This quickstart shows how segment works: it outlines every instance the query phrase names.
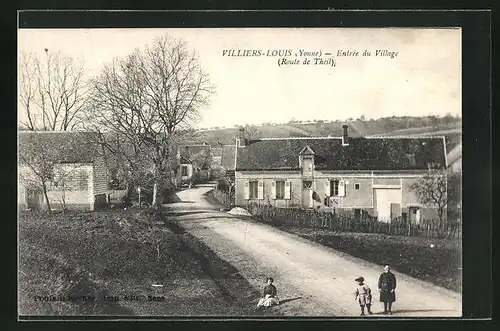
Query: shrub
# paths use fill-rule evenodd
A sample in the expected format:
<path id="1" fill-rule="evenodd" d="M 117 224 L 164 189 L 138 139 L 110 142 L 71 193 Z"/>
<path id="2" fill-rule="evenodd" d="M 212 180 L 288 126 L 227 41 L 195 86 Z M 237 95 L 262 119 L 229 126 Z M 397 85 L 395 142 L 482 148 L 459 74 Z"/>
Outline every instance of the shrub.
<path id="1" fill-rule="evenodd" d="M 218 180 L 217 183 L 216 190 L 228 193 L 232 190 L 231 189 L 232 185 L 231 184 L 227 178 L 222 178 Z"/>

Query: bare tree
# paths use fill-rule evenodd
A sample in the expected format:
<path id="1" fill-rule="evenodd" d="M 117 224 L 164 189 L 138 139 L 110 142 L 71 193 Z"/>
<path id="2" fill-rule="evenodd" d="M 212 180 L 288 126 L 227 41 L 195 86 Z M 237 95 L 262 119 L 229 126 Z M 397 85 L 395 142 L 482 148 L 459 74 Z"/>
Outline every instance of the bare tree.
<path id="1" fill-rule="evenodd" d="M 198 110 L 208 104 L 213 88 L 206 73 L 200 67 L 197 55 L 190 52 L 185 42 L 167 37 L 156 38 L 153 43 L 141 50 L 137 49 L 127 57 L 114 59 L 111 63 L 105 66 L 101 74 L 94 81 L 90 105 L 87 109 L 88 118 L 93 120 L 93 125 L 101 130 L 117 133 L 137 156 L 150 165 L 149 173 L 153 182 L 153 206 L 157 207 L 159 203 L 158 199 L 161 188 L 162 177 L 169 176 L 173 166 L 172 159 L 175 154 L 174 145 L 177 134 L 187 131 L 199 117 Z"/>
<path id="2" fill-rule="evenodd" d="M 260 133 L 258 129 L 255 125 L 246 125 L 245 128 L 245 133 L 248 139 L 250 140 L 254 140 L 259 138 L 260 137 Z"/>
<path id="3" fill-rule="evenodd" d="M 30 134 L 24 139 L 20 141 L 19 152 L 19 156 L 20 166 L 25 167 L 23 172 L 22 168 L 21 168 L 20 175 L 21 179 L 24 183 L 27 190 L 33 192 L 43 192 L 48 210 L 50 211 L 51 207 L 48 195 L 48 189 L 54 173 L 54 155 L 51 154 L 45 140 L 39 139 L 35 136 Z"/>
<path id="4" fill-rule="evenodd" d="M 415 194 L 421 204 L 437 208 L 438 216 L 441 222 L 445 219 L 448 201 L 447 192 L 447 178 L 445 170 L 431 164 L 426 174 L 410 186 L 410 188 Z"/>
<path id="5" fill-rule="evenodd" d="M 19 67 L 19 97 L 21 116 L 21 124 L 29 130 L 59 130 L 64 131 L 73 129 L 80 124 L 80 114 L 85 104 L 88 91 L 83 62 L 59 52 L 52 53 L 46 48 L 44 56 L 38 56 L 31 53 L 21 53 Z"/>
<path id="6" fill-rule="evenodd" d="M 23 129 L 34 130 L 36 129 L 36 105 L 36 97 L 38 93 L 35 74 L 36 74 L 36 61 L 33 54 L 21 53 L 19 60 L 19 101 L 21 109 L 24 113 L 25 119 L 20 122 Z"/>

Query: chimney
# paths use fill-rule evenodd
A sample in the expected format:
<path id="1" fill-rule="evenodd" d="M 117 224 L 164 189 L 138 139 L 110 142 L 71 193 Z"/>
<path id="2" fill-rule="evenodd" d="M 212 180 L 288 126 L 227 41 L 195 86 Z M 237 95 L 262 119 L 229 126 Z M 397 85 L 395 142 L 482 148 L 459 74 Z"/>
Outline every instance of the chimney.
<path id="1" fill-rule="evenodd" d="M 245 131 L 246 130 L 242 127 L 239 128 L 238 137 L 238 141 L 239 147 L 244 147 L 246 144 Z"/>
<path id="2" fill-rule="evenodd" d="M 343 130 L 342 141 L 342 145 L 345 146 L 349 145 L 348 142 L 348 125 L 345 124 L 342 126 Z"/>

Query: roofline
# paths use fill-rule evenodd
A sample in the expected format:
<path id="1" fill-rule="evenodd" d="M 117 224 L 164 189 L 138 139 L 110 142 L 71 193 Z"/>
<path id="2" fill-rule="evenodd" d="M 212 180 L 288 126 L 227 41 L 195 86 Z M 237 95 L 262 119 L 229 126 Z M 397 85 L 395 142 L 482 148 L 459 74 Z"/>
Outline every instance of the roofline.
<path id="1" fill-rule="evenodd" d="M 407 136 L 367 136 L 362 138 L 371 139 L 445 139 L 445 135 L 432 135 L 424 136 L 411 135 Z"/>
<path id="2" fill-rule="evenodd" d="M 318 172 L 322 172 L 326 171 L 330 172 L 341 173 L 356 174 L 360 172 L 373 172 L 371 173 L 379 172 L 388 173 L 397 172 L 402 174 L 426 172 L 429 168 L 425 168 L 404 169 L 358 169 L 354 170 L 350 169 L 343 169 L 323 168 L 317 169 Z M 235 171 L 248 172 L 279 171 L 300 171 L 300 167 L 283 167 L 281 168 L 236 168 Z M 443 169 L 447 169 L 444 166 Z"/>
<path id="3" fill-rule="evenodd" d="M 312 136 L 308 137 L 276 137 L 260 138 L 256 140 L 298 140 L 315 139 L 319 139 L 317 140 L 324 139 L 342 139 L 342 137 L 327 137 L 315 136 Z"/>
<path id="4" fill-rule="evenodd" d="M 178 146 L 187 147 L 198 147 L 202 146 L 211 147 L 211 145 L 209 144 L 193 144 L 185 145 L 181 144 Z"/>
<path id="5" fill-rule="evenodd" d="M 229 144 L 231 145 L 217 146 L 211 146 L 210 149 L 219 149 L 230 148 L 234 148 L 235 146 L 235 144 Z"/>
<path id="6" fill-rule="evenodd" d="M 363 138 L 366 139 L 445 139 L 445 135 L 437 135 L 435 136 L 375 136 L 353 137 L 348 137 L 351 139 Z M 308 140 L 312 139 L 325 140 L 329 140 L 337 139 L 341 141 L 342 137 L 335 137 L 313 136 L 307 137 L 270 137 L 260 138 L 253 141 L 272 140 Z"/>

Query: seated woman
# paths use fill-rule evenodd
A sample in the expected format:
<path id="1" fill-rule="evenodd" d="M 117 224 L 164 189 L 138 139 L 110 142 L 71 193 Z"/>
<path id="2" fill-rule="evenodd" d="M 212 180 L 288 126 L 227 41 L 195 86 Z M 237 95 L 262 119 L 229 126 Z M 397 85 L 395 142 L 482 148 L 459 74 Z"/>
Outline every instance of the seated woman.
<path id="1" fill-rule="evenodd" d="M 273 278 L 269 277 L 267 279 L 267 284 L 264 288 L 263 294 L 263 298 L 260 299 L 257 305 L 257 308 L 264 307 L 269 307 L 275 305 L 279 305 L 279 300 L 277 296 L 277 290 L 275 286 L 273 284 Z"/>

